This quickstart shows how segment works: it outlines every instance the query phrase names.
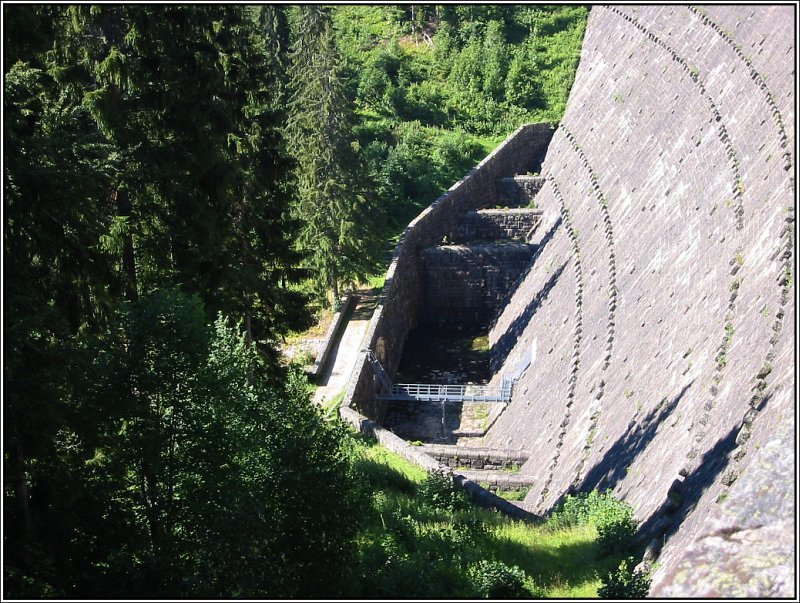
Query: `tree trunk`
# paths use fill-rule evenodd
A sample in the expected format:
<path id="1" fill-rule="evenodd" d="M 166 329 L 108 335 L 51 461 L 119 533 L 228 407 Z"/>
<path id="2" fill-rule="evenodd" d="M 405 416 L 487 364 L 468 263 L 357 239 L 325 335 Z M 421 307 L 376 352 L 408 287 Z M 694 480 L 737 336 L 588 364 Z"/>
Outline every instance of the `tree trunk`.
<path id="1" fill-rule="evenodd" d="M 123 267 L 124 291 L 126 299 L 134 302 L 138 300 L 138 289 L 136 265 L 132 234 L 131 234 L 129 224 L 126 229 L 123 250 Z M 129 222 L 131 215 L 131 204 L 128 192 L 124 188 L 116 190 L 114 194 L 116 199 L 117 211 L 118 216 L 126 218 Z"/>
<path id="2" fill-rule="evenodd" d="M 334 308 L 339 298 L 339 294 L 338 275 L 335 266 L 331 271 L 330 282 L 332 294 L 332 304 Z"/>
<path id="3" fill-rule="evenodd" d="M 31 540 L 33 531 L 28 482 L 25 473 L 25 467 L 23 451 L 21 445 L 14 444 L 12 454 L 13 459 L 12 461 L 13 479 L 16 500 L 22 522 L 19 527 L 20 543 L 20 557 L 24 559 L 26 554 L 26 546 Z"/>

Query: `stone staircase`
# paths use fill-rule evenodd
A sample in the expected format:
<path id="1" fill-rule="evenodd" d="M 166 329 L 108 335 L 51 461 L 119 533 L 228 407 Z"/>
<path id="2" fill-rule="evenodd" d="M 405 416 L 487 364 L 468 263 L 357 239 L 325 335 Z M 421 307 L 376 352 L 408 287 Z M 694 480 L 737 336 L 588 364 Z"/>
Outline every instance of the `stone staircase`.
<path id="1" fill-rule="evenodd" d="M 508 450 L 456 445 L 427 444 L 420 447 L 422 451 L 451 468 L 455 472 L 493 492 L 525 491 L 534 484 L 535 477 L 521 474 L 520 470 L 530 456 L 528 452 L 521 450 Z"/>
<path id="2" fill-rule="evenodd" d="M 421 289 L 421 322 L 445 325 L 470 324 L 487 324 L 513 284 L 528 267 L 539 246 L 530 243 L 542 220 L 542 211 L 528 207 L 543 180 L 539 177 L 519 176 L 509 179 L 501 178 L 497 184 L 501 207 L 464 212 L 457 217 L 457 224 L 437 245 L 424 248 L 419 252 Z"/>

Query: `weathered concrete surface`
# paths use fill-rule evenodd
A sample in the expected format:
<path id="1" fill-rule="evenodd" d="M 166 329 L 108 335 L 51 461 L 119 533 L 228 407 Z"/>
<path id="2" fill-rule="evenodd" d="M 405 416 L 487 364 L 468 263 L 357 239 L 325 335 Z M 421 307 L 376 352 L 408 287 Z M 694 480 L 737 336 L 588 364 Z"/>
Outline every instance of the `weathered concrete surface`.
<path id="1" fill-rule="evenodd" d="M 675 563 L 667 563 L 667 570 L 658 573 L 652 589 L 652 596 L 676 598 L 693 597 L 728 598 L 777 597 L 790 595 L 794 588 L 795 550 L 790 535 L 797 534 L 794 512 L 794 458 L 785 452 L 795 448 L 795 436 L 790 417 L 778 429 L 755 453 L 750 469 L 731 488 L 726 499 L 712 513 L 684 555 Z"/>
<path id="2" fill-rule="evenodd" d="M 428 444 L 421 446 L 422 450 L 442 463 L 452 467 L 465 467 L 482 470 L 517 469 L 531 456 L 528 452 L 520 450 L 507 450 L 435 444 Z"/>
<path id="3" fill-rule="evenodd" d="M 348 294 L 342 300 L 340 309 L 334 315 L 324 337 L 319 343 L 316 350 L 314 363 L 310 374 L 316 383 L 326 382 L 330 377 L 332 371 L 331 362 L 332 356 L 336 354 L 336 347 L 339 343 L 345 327 L 359 299 L 358 295 Z"/>
<path id="4" fill-rule="evenodd" d="M 756 469 L 756 451 L 767 444 L 778 427 L 792 421 L 795 380 L 794 138 L 794 13 L 789 6 L 620 6 L 592 8 L 577 76 L 563 120 L 551 141 L 542 170 L 545 184 L 535 199 L 544 219 L 533 242 L 540 246 L 533 263 L 494 322 L 490 336 L 497 379 L 535 349 L 534 361 L 515 386 L 514 399 L 478 445 L 531 450 L 532 456 L 522 471 L 539 479 L 525 500 L 536 513 L 546 513 L 567 491 L 609 488 L 632 504 L 642 525 L 642 539 L 666 540 L 655 579 L 658 584 L 683 564 L 683 557 L 719 511 L 719 501 L 745 505 L 761 485 L 776 483 L 787 506 L 794 507 L 794 491 L 786 491 L 785 466 L 773 465 L 770 473 Z M 732 584 L 763 591 L 762 596 L 793 596 L 794 574 L 778 563 L 784 574 L 768 589 L 755 573 L 754 582 L 728 574 Z M 747 532 L 747 547 L 777 535 L 784 519 Z M 784 439 L 781 453 L 794 461 L 795 449 Z M 791 530 L 782 535 L 778 547 L 793 547 Z M 754 470 L 750 487 L 736 486 Z"/>

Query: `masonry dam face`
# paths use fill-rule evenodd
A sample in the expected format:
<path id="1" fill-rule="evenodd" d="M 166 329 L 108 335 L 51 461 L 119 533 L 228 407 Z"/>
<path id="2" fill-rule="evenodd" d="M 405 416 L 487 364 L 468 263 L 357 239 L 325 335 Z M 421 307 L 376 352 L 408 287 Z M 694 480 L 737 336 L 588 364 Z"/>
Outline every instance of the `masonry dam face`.
<path id="1" fill-rule="evenodd" d="M 510 403 L 499 405 L 481 436 L 458 439 L 459 445 L 525 452 L 521 473 L 533 483 L 524 505 L 539 515 L 553 508 L 566 493 L 608 488 L 635 508 L 646 559 L 658 559 L 651 596 L 794 597 L 795 326 L 795 215 L 794 14 L 792 6 L 714 6 L 593 6 L 576 77 L 563 120 L 555 131 L 542 124 L 523 127 L 409 225 L 396 251 L 382 298 L 366 340 L 390 376 L 394 376 L 408 332 L 417 325 L 442 321 L 484 321 L 488 327 L 493 385 L 512 374 L 515 379 Z M 537 208 L 521 241 L 509 236 L 509 257 L 493 249 L 455 250 L 460 238 L 475 236 L 479 221 L 487 228 L 501 228 L 470 212 L 489 207 L 523 205 L 533 197 Z M 377 422 L 385 421 L 389 405 L 375 396 L 379 387 L 365 355 L 348 385 L 350 405 Z"/>

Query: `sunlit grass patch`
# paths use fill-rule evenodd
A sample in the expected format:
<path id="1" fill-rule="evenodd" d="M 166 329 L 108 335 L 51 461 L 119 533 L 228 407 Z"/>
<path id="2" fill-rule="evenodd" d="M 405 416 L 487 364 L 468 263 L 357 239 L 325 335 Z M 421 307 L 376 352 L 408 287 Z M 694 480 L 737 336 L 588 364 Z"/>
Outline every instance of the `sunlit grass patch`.
<path id="1" fill-rule="evenodd" d="M 511 519 L 496 512 L 479 508 L 467 503 L 461 490 L 449 496 L 445 481 L 434 480 L 423 470 L 364 437 L 356 436 L 354 467 L 361 475 L 370 505 L 364 511 L 364 523 L 358 538 L 358 583 L 352 586 L 352 596 L 419 598 L 474 598 L 487 581 L 515 575 L 515 567 L 524 572 L 527 596 L 564 598 L 595 597 L 601 584 L 599 576 L 618 567 L 621 557 L 602 553 L 598 538 L 598 531 L 593 523 L 565 526 L 550 522 L 531 523 Z"/>

